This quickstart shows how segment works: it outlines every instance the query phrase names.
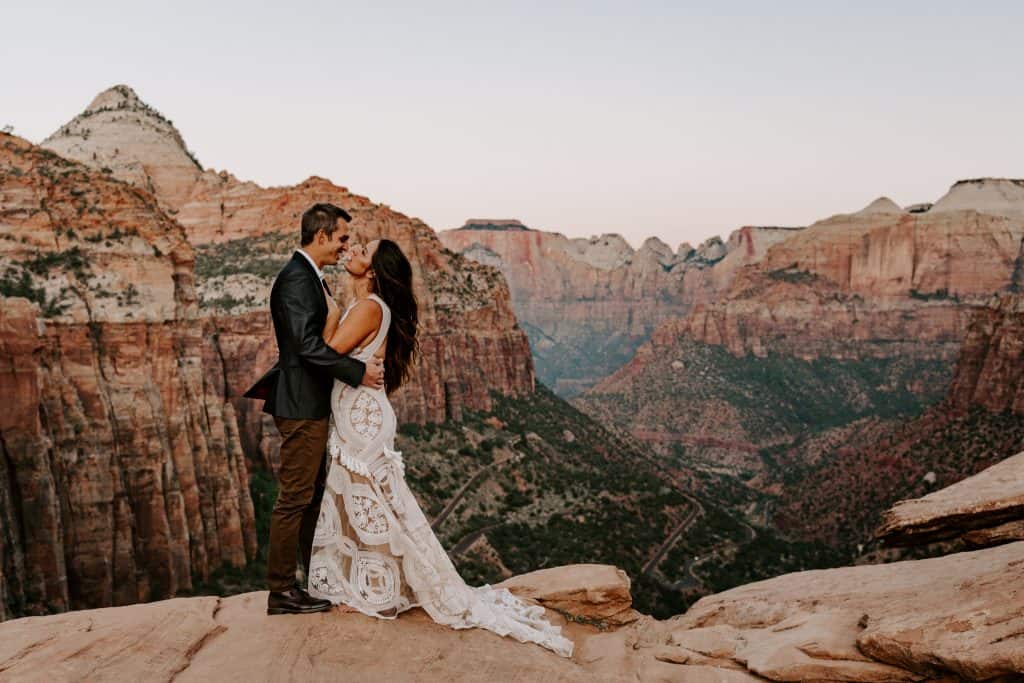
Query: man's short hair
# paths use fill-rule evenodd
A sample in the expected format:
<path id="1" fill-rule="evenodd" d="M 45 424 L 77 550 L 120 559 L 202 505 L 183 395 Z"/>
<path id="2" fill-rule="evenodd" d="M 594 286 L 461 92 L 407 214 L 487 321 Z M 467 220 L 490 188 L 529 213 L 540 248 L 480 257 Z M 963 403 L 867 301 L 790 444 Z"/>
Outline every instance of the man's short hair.
<path id="1" fill-rule="evenodd" d="M 338 218 L 342 218 L 347 222 L 351 221 L 351 215 L 340 207 L 329 203 L 316 203 L 304 212 L 301 219 L 301 245 L 306 246 L 312 242 L 317 232 L 322 230 L 329 238 L 336 229 Z"/>

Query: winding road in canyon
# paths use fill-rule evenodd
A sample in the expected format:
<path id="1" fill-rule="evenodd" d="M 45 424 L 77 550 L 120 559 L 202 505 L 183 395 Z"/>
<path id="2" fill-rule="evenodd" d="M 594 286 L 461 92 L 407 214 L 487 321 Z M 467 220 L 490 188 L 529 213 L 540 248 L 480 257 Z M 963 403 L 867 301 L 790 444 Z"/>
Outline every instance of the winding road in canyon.
<path id="1" fill-rule="evenodd" d="M 514 451 L 509 455 L 482 467 L 460 487 L 441 511 L 431 522 L 431 527 L 435 532 L 462 500 L 473 485 L 482 481 L 495 472 L 497 468 L 511 462 L 517 461 L 522 458 L 522 453 Z M 511 448 L 518 444 L 519 436 L 517 435 L 508 441 L 507 447 Z"/>
<path id="2" fill-rule="evenodd" d="M 689 513 L 686 517 L 670 534 L 657 549 L 654 554 L 643 567 L 641 571 L 642 575 L 649 576 L 656 568 L 664 556 L 675 543 L 682 534 L 690 527 L 697 518 L 704 515 L 704 509 L 700 502 L 686 494 L 682 494 L 687 497 L 691 504 Z"/>

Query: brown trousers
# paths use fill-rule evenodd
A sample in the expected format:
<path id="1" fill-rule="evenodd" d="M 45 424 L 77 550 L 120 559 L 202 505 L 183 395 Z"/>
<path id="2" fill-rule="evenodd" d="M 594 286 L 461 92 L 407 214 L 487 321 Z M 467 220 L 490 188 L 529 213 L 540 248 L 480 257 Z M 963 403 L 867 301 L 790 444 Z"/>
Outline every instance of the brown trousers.
<path id="1" fill-rule="evenodd" d="M 279 490 L 271 516 L 267 573 L 268 588 L 272 591 L 287 591 L 295 586 L 297 553 L 301 551 L 304 570 L 308 571 L 313 541 L 326 479 L 326 449 L 328 434 L 328 418 L 312 420 L 275 417 L 275 423 L 283 439 L 280 451 Z"/>

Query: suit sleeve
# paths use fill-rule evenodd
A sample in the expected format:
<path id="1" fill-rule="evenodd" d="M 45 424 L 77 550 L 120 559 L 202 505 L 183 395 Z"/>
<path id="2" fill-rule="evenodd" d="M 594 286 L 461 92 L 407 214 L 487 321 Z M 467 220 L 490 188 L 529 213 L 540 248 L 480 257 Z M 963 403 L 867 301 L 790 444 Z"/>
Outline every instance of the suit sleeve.
<path id="1" fill-rule="evenodd" d="M 318 294 L 308 283 L 308 278 L 292 274 L 279 283 L 271 303 L 272 307 L 278 307 L 280 321 L 284 323 L 285 333 L 302 362 L 314 370 L 323 371 L 353 387 L 361 384 L 365 370 L 365 362 L 339 354 L 327 345 L 322 336 L 322 325 L 317 325 L 311 303 Z"/>

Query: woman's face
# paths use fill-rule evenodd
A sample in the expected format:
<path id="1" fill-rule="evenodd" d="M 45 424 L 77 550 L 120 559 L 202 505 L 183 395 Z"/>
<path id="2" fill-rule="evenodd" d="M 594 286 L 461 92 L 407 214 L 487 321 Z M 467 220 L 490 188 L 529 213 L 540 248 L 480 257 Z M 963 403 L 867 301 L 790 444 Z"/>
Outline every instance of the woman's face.
<path id="1" fill-rule="evenodd" d="M 349 258 L 345 265 L 345 269 L 354 277 L 360 277 L 365 276 L 370 269 L 373 256 L 379 243 L 379 240 L 374 240 L 364 245 L 359 243 L 353 244 L 349 247 L 348 252 Z"/>

